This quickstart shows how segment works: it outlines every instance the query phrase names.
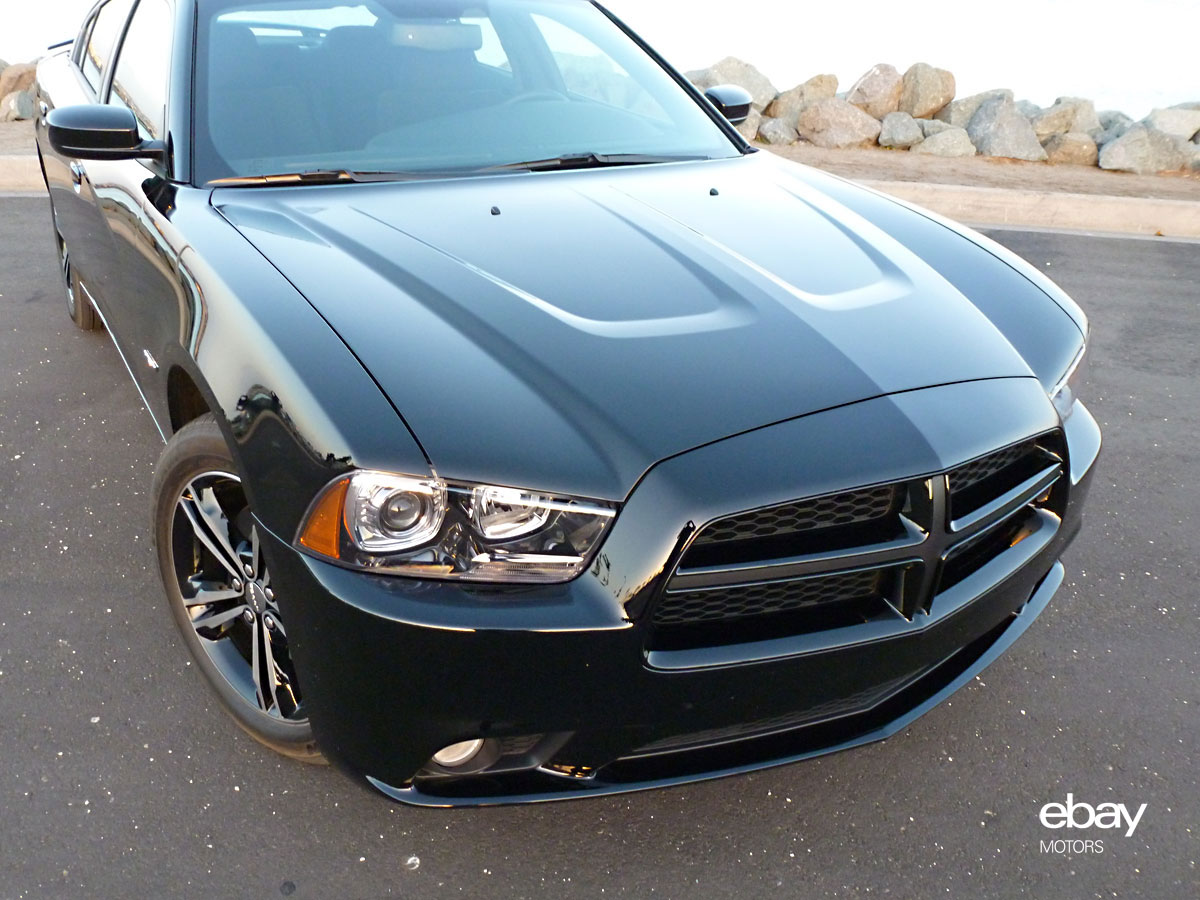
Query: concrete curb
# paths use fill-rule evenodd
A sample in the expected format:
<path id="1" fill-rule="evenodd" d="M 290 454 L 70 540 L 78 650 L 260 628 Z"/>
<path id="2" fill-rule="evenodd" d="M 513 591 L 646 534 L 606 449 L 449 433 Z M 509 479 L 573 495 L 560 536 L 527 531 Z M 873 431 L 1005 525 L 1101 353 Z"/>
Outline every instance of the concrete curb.
<path id="1" fill-rule="evenodd" d="M 36 156 L 20 156 L 0 155 L 0 192 L 21 192 L 44 193 L 45 187 Z"/>
<path id="2" fill-rule="evenodd" d="M 952 219 L 974 225 L 997 225 L 1200 239 L 1200 203 L 1188 201 L 974 187 L 928 183 L 863 181 L 868 186 L 924 207 Z"/>
<path id="3" fill-rule="evenodd" d="M 976 187 L 917 182 L 863 181 L 868 186 L 924 207 L 952 219 L 974 225 L 1013 226 L 1186 238 L 1200 238 L 1200 202 Z M 43 193 L 44 187 L 36 156 L 0 156 L 0 193 Z"/>

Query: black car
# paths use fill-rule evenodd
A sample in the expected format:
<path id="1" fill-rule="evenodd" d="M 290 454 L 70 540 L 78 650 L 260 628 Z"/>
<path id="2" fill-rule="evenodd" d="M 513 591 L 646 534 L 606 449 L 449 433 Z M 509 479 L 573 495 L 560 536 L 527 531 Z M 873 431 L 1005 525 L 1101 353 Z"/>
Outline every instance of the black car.
<path id="1" fill-rule="evenodd" d="M 1101 433 L 1073 390 L 1089 331 L 1083 312 L 1042 274 L 979 235 L 851 183 L 754 151 L 733 127 L 751 108 L 745 91 L 723 86 L 703 96 L 599 4 L 569 0 L 101 0 L 72 45 L 41 61 L 38 142 L 72 319 L 110 333 L 166 443 L 153 483 L 153 527 L 163 584 L 186 645 L 237 723 L 265 744 L 296 759 L 329 759 L 396 800 L 437 806 L 595 795 L 725 775 L 842 749 L 892 735 L 975 676 L 1027 628 L 1064 580 L 1059 556 L 1077 532 Z"/>

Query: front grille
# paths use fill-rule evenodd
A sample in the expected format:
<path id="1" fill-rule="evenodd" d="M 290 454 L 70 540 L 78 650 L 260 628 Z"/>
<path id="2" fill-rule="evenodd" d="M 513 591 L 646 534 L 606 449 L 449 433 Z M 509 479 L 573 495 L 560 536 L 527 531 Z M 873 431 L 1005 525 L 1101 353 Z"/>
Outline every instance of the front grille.
<path id="1" fill-rule="evenodd" d="M 1017 543 L 1029 528 L 1030 509 L 1023 514 L 1012 517 L 1008 522 L 958 546 L 944 561 L 938 587 L 939 591 L 944 592 L 960 583 Z"/>
<path id="2" fill-rule="evenodd" d="M 845 492 L 751 511 L 717 520 L 706 527 L 697 535 L 694 546 L 767 538 L 819 529 L 852 526 L 874 521 L 886 517 L 895 502 L 897 494 L 895 485 Z"/>
<path id="3" fill-rule="evenodd" d="M 865 597 L 878 596 L 880 570 L 868 570 L 797 580 L 754 584 L 667 594 L 655 609 L 653 620 L 655 625 L 694 624 L 797 611 L 812 607 L 854 602 Z"/>
<path id="4" fill-rule="evenodd" d="M 1046 436 L 1040 439 L 1029 440 L 997 451 L 952 469 L 948 474 L 948 482 L 951 519 L 959 519 L 981 508 L 1052 462 L 1061 459 L 1061 448 L 1054 436 Z"/>
<path id="5" fill-rule="evenodd" d="M 1026 441 L 1001 450 L 960 466 L 951 471 L 949 477 L 951 493 L 965 491 L 993 476 L 1009 468 L 1036 450 L 1037 445 L 1036 441 Z"/>
<path id="6" fill-rule="evenodd" d="M 649 650 L 673 650 L 720 646 L 819 632 L 884 618 L 913 621 L 918 614 L 929 613 L 937 597 L 1014 548 L 1043 522 L 1038 509 L 1061 515 L 1066 506 L 1062 433 L 1053 432 L 1004 447 L 946 470 L 912 479 L 802 499 L 718 518 L 699 531 L 649 610 Z"/>

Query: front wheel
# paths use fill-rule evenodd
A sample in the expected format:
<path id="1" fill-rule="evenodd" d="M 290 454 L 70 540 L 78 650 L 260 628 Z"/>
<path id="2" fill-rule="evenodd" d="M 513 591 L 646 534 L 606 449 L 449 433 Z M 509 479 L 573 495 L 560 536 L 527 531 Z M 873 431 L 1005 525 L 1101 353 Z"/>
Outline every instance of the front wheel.
<path id="1" fill-rule="evenodd" d="M 155 542 L 160 572 L 172 614 L 195 661 L 233 719 L 255 739 L 282 754 L 311 763 L 324 761 L 314 741 L 291 658 L 286 627 L 277 602 L 256 525 L 230 453 L 215 419 L 208 414 L 183 427 L 169 442 L 160 459 L 153 486 Z"/>

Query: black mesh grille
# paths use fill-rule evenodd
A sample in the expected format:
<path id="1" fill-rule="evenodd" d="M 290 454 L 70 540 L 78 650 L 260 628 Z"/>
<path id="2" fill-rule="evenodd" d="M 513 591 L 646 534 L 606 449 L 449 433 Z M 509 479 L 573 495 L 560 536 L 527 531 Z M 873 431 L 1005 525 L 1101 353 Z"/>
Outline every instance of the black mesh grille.
<path id="1" fill-rule="evenodd" d="M 656 650 L 675 650 L 728 645 L 831 630 L 898 616 L 911 620 L 917 610 L 928 610 L 937 593 L 952 587 L 1013 547 L 1036 508 L 1060 515 L 1069 491 L 1066 480 L 1049 478 L 1054 466 L 1064 466 L 1065 448 L 1060 432 L 1051 432 L 999 450 L 953 468 L 891 484 L 851 490 L 725 516 L 706 525 L 687 548 L 648 614 L 652 630 L 647 645 Z M 1044 495 L 1032 499 L 1014 490 L 1025 484 L 1046 484 Z M 930 549 L 947 554 L 931 570 Z M 1030 511 L 1006 510 L 1005 503 L 1025 503 Z M 989 507 L 991 512 L 970 518 Z"/>
<path id="2" fill-rule="evenodd" d="M 696 546 L 773 537 L 818 529 L 852 526 L 884 518 L 893 508 L 898 493 L 895 484 L 879 487 L 852 491 L 799 501 L 747 512 L 715 521 L 703 529 L 694 542 Z"/>
<path id="3" fill-rule="evenodd" d="M 760 583 L 752 585 L 664 594 L 654 613 L 654 625 L 661 626 L 706 623 L 804 610 L 815 606 L 855 601 L 878 594 L 880 570 L 870 570 L 789 581 Z"/>
<path id="4" fill-rule="evenodd" d="M 952 492 L 964 491 L 1009 468 L 1036 452 L 1037 448 L 1037 441 L 1028 441 L 1004 449 L 988 455 L 952 470 L 950 474 L 950 488 Z"/>

